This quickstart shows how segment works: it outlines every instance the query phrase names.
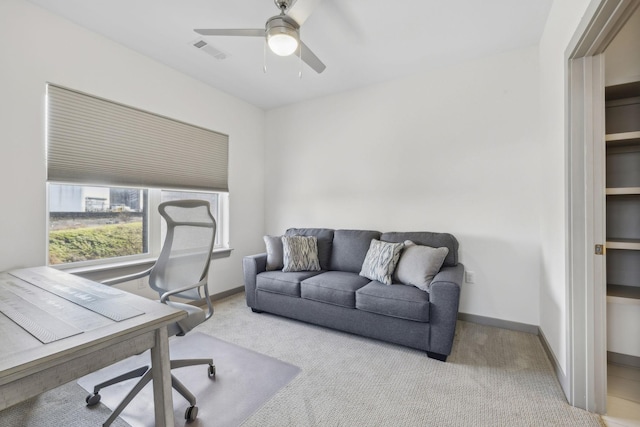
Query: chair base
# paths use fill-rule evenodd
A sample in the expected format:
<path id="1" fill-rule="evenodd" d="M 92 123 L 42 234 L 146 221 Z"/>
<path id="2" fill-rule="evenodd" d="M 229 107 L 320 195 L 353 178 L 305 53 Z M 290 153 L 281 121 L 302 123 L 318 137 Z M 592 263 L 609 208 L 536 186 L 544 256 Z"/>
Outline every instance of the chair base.
<path id="1" fill-rule="evenodd" d="M 113 411 L 109 418 L 103 423 L 103 427 L 107 427 L 112 424 L 130 402 L 152 379 L 152 369 L 147 365 L 128 372 L 106 381 L 95 386 L 93 393 L 88 395 L 86 399 L 87 406 L 92 406 L 100 402 L 101 398 L 99 391 L 103 388 L 131 379 L 140 378 L 140 379 L 133 388 Z M 192 421 L 196 419 L 198 411 L 196 404 L 196 398 L 173 374 L 171 375 L 172 387 L 189 402 L 189 406 L 185 412 L 185 420 Z M 181 359 L 170 361 L 171 370 L 183 367 L 201 365 L 208 365 L 208 376 L 215 380 L 216 370 L 212 359 Z"/>

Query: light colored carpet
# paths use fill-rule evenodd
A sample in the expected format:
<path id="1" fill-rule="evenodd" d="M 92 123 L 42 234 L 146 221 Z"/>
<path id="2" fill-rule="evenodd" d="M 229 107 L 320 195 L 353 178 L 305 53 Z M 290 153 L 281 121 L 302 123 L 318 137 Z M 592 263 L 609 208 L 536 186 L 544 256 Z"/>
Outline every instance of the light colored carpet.
<path id="1" fill-rule="evenodd" d="M 196 397 L 199 410 L 196 420 L 187 424 L 184 415 L 188 402 L 174 390 L 173 393 L 175 426 L 206 427 L 233 427 L 238 426 L 299 373 L 300 369 L 292 365 L 199 332 L 192 332 L 183 337 L 173 337 L 170 342 L 170 351 L 172 359 L 205 358 L 213 357 L 216 368 L 216 380 L 210 379 L 207 374 L 207 365 L 180 368 L 172 371 L 176 378 L 184 384 Z M 152 383 L 148 385 L 133 399 L 120 416 L 124 420 L 133 427 L 154 427 L 154 416 Z M 140 355 L 130 358 L 79 379 L 77 383 L 88 392 L 93 392 L 95 385 L 124 373 L 150 364 L 150 356 L 148 351 Z M 130 380 L 101 390 L 101 402 L 111 409 L 115 408 L 134 385 L 137 380 Z"/>
<path id="2" fill-rule="evenodd" d="M 464 322 L 458 323 L 453 352 L 446 363 L 430 359 L 422 352 L 351 335 L 267 314 L 254 314 L 245 306 L 244 295 L 240 294 L 216 303 L 214 317 L 198 327 L 199 331 L 300 367 L 301 373 L 243 423 L 243 427 L 332 426 L 604 426 L 600 416 L 569 406 L 537 336 Z M 37 427 L 46 426 L 98 426 L 109 412 L 103 406 L 96 411 L 87 411 L 84 405 L 85 392 L 76 383 L 71 383 L 0 413 L 0 425 Z M 57 411 L 43 415 L 43 407 L 53 408 L 57 404 Z M 15 412 L 20 412 L 20 418 L 15 418 Z"/>

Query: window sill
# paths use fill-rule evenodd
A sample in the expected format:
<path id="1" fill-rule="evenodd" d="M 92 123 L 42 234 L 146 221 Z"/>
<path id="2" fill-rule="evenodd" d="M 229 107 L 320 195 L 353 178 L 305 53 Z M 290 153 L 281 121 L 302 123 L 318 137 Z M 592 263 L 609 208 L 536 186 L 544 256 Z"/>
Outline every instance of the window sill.
<path id="1" fill-rule="evenodd" d="M 135 260 L 123 262 L 118 262 L 88 266 L 77 267 L 61 265 L 55 265 L 51 267 L 92 280 L 99 282 L 116 277 L 122 276 L 145 270 L 153 266 L 158 258 L 143 258 Z M 213 260 L 230 256 L 233 248 L 219 248 L 213 250 L 211 258 Z"/>

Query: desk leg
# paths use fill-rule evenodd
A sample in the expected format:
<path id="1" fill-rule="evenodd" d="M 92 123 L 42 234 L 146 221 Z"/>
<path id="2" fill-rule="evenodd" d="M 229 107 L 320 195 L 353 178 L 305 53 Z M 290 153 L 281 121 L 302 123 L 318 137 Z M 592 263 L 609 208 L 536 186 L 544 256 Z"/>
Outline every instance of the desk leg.
<path id="1" fill-rule="evenodd" d="M 155 415 L 155 427 L 174 427 L 174 420 L 172 394 L 170 362 L 168 336 L 167 328 L 163 327 L 155 331 L 155 344 L 151 351 L 151 355 L 153 378 L 153 384 Z"/>

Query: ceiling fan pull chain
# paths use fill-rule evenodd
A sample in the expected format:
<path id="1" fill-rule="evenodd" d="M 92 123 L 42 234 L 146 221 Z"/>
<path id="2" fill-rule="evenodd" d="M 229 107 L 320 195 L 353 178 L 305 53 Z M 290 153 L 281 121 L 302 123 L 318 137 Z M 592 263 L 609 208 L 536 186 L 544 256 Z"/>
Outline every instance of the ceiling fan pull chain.
<path id="1" fill-rule="evenodd" d="M 298 46 L 299 66 L 299 79 L 302 79 L 302 50 L 301 45 L 302 47 L 302 43 L 303 42 L 299 41 Z M 300 31 L 299 29 L 299 37 L 301 41 Z"/>
<path id="2" fill-rule="evenodd" d="M 267 63 L 266 65 L 267 57 L 267 42 L 266 39 L 263 45 L 263 73 L 267 74 Z"/>

